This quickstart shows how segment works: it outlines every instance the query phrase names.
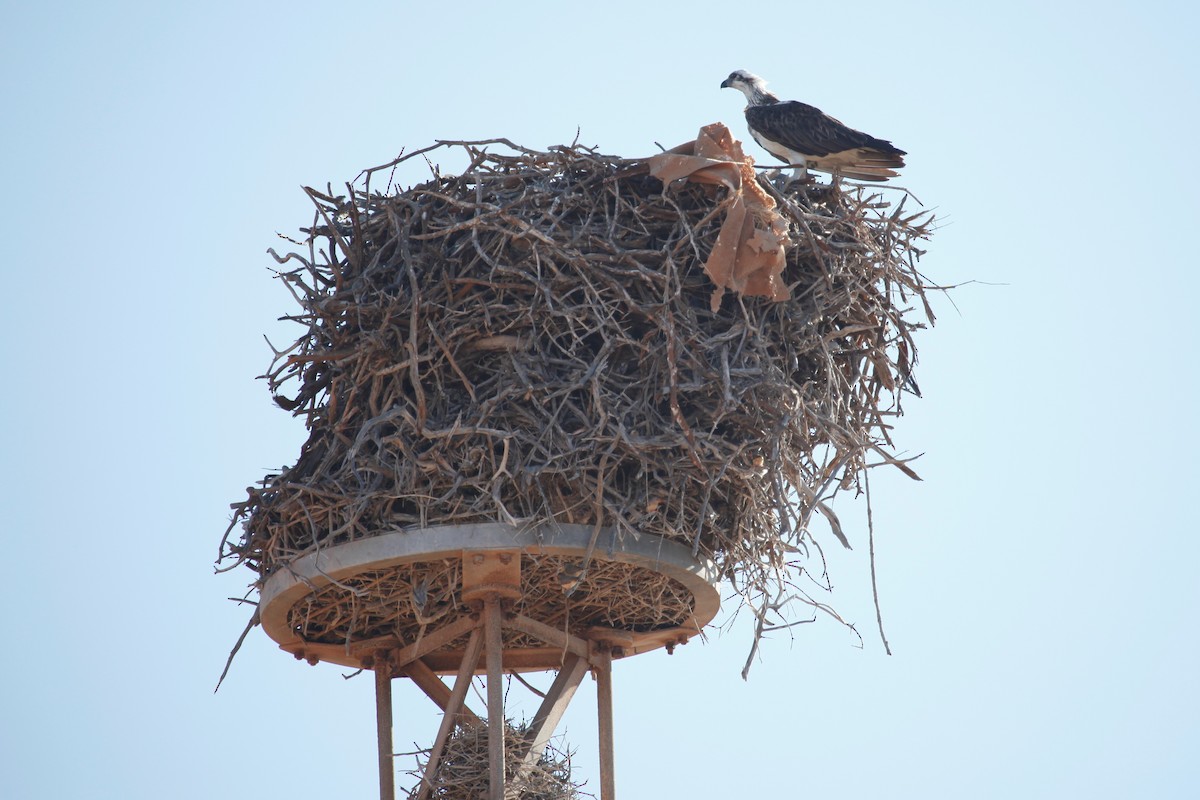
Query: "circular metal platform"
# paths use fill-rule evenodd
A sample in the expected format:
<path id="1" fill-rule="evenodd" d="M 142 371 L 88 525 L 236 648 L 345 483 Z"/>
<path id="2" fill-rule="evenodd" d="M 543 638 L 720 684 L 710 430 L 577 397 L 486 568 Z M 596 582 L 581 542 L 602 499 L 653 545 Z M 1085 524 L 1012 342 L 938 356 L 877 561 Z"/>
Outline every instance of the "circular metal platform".
<path id="1" fill-rule="evenodd" d="M 398 530 L 309 553 L 271 575 L 262 587 L 259 610 L 263 629 L 285 650 L 312 663 L 326 661 L 350 667 L 364 667 L 379 650 L 417 652 L 425 665 L 439 674 L 458 670 L 468 630 L 476 625 L 478 605 L 471 600 L 482 592 L 500 592 L 513 623 L 503 646 L 506 670 L 554 670 L 562 664 L 563 648 L 546 643 L 556 631 L 600 645 L 620 657 L 687 642 L 715 617 L 720 603 L 715 564 L 678 542 L 643 534 L 614 535 L 613 530 L 581 525 L 545 525 L 521 528 L 496 522 Z M 510 590 L 470 574 L 490 565 L 520 573 Z"/>

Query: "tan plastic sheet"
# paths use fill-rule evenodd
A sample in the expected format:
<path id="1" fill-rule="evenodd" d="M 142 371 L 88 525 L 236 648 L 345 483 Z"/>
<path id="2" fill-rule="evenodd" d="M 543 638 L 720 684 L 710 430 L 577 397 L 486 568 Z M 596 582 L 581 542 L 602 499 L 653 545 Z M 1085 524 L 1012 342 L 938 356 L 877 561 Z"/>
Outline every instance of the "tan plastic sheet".
<path id="1" fill-rule="evenodd" d="M 776 301 L 789 300 L 790 292 L 782 278 L 786 251 L 790 244 L 786 222 L 775 210 L 776 203 L 756 182 L 752 158 L 744 156 L 740 144 L 721 122 L 702 127 L 696 140 L 649 159 L 650 173 L 667 184 L 682 179 L 703 183 L 722 185 L 730 190 L 723 203 L 726 215 L 716 242 L 704 266 L 707 274 L 716 285 L 711 301 L 712 311 L 718 311 L 725 290 L 732 290 L 748 296 L 764 296 Z"/>

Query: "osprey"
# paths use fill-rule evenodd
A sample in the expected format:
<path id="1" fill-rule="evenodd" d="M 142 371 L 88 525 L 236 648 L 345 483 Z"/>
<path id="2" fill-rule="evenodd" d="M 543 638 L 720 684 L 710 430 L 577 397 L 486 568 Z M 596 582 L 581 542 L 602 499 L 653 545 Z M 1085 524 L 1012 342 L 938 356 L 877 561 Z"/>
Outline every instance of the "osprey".
<path id="1" fill-rule="evenodd" d="M 745 114 L 751 136 L 766 150 L 788 164 L 797 167 L 799 175 L 804 176 L 809 168 L 858 180 L 883 181 L 898 174 L 895 170 L 904 166 L 904 151 L 885 141 L 851 128 L 810 105 L 795 101 L 780 101 L 777 96 L 766 90 L 766 83 L 762 78 L 743 70 L 736 70 L 720 86 L 740 90 L 748 100 Z"/>

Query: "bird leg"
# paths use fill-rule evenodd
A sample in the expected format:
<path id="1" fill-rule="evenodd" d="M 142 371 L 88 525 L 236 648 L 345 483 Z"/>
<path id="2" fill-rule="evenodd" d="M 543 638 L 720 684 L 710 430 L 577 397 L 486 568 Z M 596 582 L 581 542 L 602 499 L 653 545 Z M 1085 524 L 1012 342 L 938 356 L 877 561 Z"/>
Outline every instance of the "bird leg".
<path id="1" fill-rule="evenodd" d="M 786 183 L 799 182 L 803 184 L 808 184 L 813 182 L 814 178 L 809 175 L 806 162 L 803 161 L 798 164 L 792 164 L 793 170 L 791 178 Z"/>

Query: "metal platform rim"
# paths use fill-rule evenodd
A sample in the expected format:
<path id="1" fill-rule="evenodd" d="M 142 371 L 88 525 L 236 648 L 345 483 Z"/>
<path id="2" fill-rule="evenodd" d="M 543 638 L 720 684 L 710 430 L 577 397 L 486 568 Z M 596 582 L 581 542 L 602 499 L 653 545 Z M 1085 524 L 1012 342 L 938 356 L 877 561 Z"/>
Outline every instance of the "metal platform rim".
<path id="1" fill-rule="evenodd" d="M 584 557 L 595 534 L 593 525 L 549 524 L 521 527 L 496 522 L 419 528 L 397 528 L 389 532 L 308 553 L 273 573 L 261 588 L 259 609 L 260 621 L 267 634 L 285 650 L 299 657 L 356 667 L 362 665 L 357 653 L 370 649 L 368 644 L 349 649 L 342 646 L 304 642 L 288 625 L 288 611 L 312 591 L 361 573 L 416 562 L 457 557 L 472 553 L 517 551 L 523 554 Z M 717 566 L 704 555 L 695 556 L 684 544 L 653 535 L 627 532 L 617 538 L 611 528 L 601 528 L 592 555 L 593 559 L 620 562 L 660 573 L 681 583 L 694 597 L 693 615 L 686 628 L 627 634 L 621 648 L 626 656 L 644 652 L 695 636 L 716 616 L 720 603 Z"/>

